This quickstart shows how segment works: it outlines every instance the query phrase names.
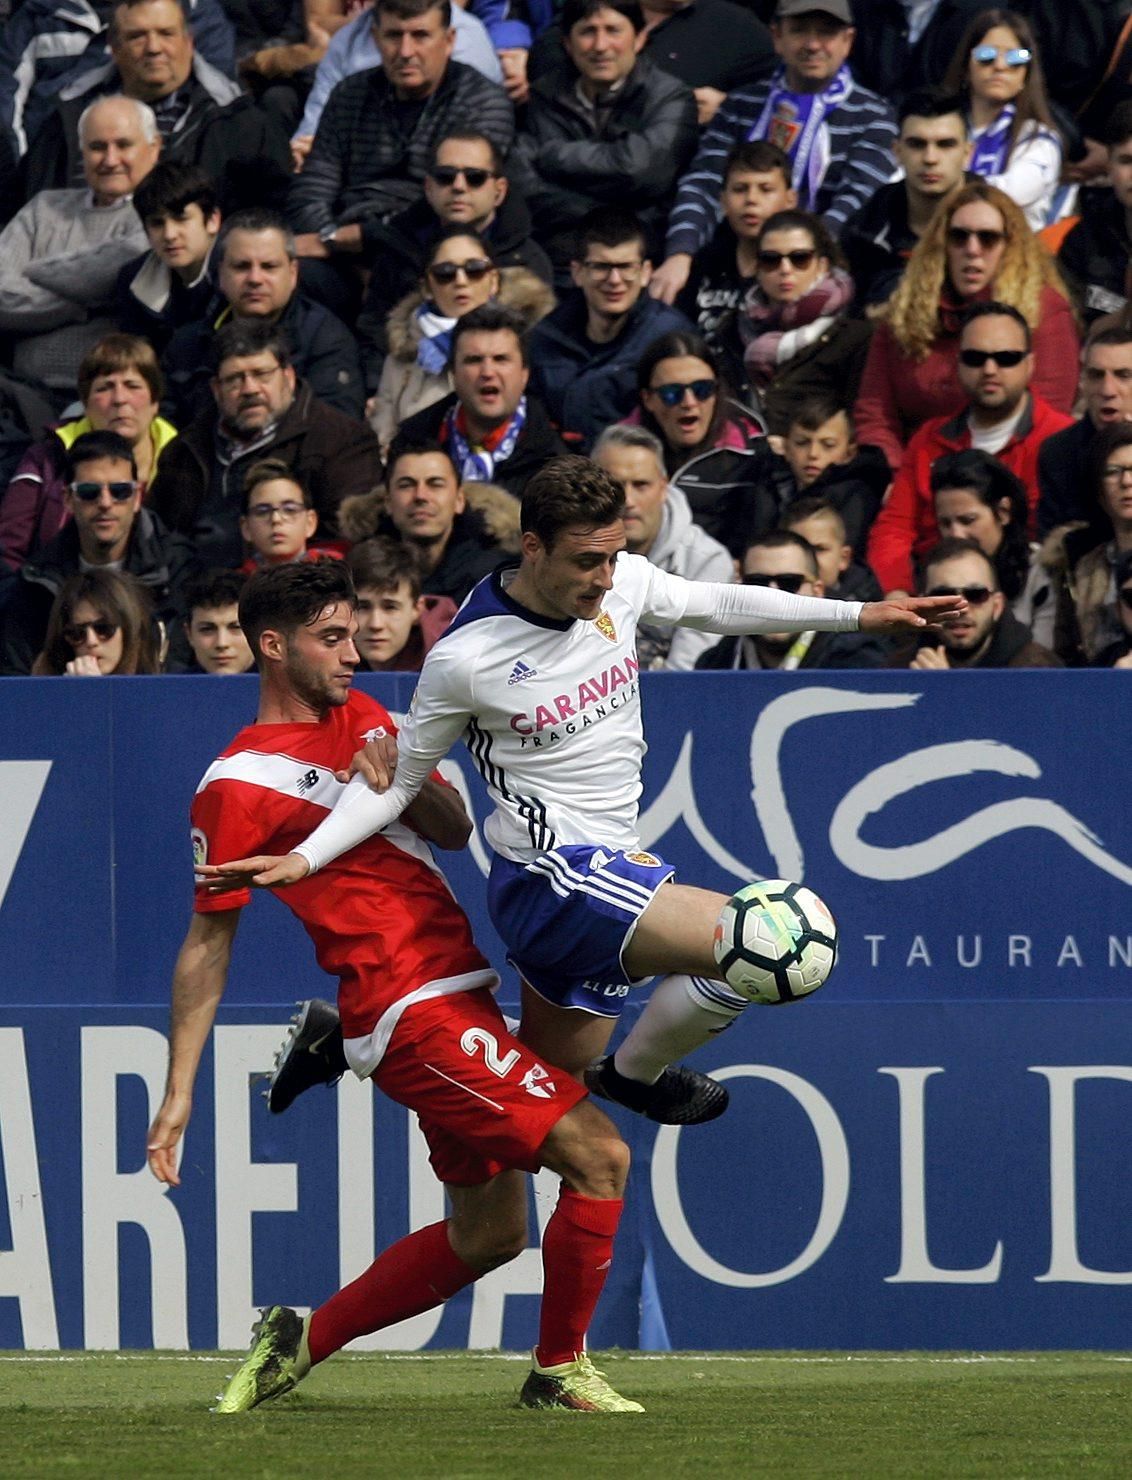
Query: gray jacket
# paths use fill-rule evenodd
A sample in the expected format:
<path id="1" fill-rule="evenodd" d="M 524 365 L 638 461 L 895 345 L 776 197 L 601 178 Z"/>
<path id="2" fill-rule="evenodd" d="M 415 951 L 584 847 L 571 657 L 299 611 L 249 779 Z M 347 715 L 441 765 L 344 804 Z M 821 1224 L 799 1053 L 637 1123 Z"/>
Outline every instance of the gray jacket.
<path id="1" fill-rule="evenodd" d="M 735 580 L 735 564 L 728 550 L 694 523 L 687 498 L 682 491 L 669 484 L 660 530 L 647 558 L 666 572 L 692 580 L 730 583 Z M 718 641 L 718 634 L 699 631 L 669 623 L 642 623 L 637 631 L 637 656 L 643 670 L 691 671 L 697 658 Z"/>

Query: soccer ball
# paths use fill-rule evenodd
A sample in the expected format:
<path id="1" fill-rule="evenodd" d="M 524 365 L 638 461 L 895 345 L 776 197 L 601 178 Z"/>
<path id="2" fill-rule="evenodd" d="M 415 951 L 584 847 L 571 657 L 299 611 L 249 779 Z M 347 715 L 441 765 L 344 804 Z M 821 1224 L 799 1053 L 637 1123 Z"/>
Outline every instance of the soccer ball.
<path id="1" fill-rule="evenodd" d="M 748 884 L 729 899 L 721 912 L 714 934 L 714 956 L 729 987 L 750 1001 L 765 1004 L 778 1004 L 806 996 L 822 985 L 833 969 L 837 953 L 837 927 L 825 904 L 807 887 L 779 879 Z"/>

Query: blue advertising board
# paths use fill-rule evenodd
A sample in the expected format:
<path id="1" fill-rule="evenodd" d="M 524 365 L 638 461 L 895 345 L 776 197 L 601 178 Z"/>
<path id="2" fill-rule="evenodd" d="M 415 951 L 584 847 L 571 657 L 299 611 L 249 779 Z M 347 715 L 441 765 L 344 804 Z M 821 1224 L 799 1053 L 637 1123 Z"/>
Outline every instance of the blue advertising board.
<path id="1" fill-rule="evenodd" d="M 635 1159 L 614 1272 L 591 1336 L 594 1345 L 700 1348 L 1126 1348 L 1132 1313 L 1132 1149 L 1123 1130 L 1132 1111 L 1132 811 L 1120 736 L 1132 708 L 1118 673 L 645 675 L 642 688 L 649 742 L 640 836 L 688 881 L 729 892 L 756 877 L 800 878 L 824 897 L 840 923 L 841 959 L 827 988 L 785 1011 L 753 1007 L 696 1058 L 730 1083 L 732 1108 L 715 1124 L 678 1131 L 620 1118 Z M 144 1167 L 145 1128 L 162 1095 L 170 973 L 192 906 L 187 809 L 199 775 L 255 709 L 255 679 L 161 678 L 75 683 L 49 679 L 0 681 L 0 1347 L 240 1347 L 257 1304 L 315 1305 L 407 1230 L 444 1215 L 419 1133 L 404 1112 L 350 1079 L 270 1118 L 257 1092 L 294 1000 L 330 991 L 304 933 L 276 900 L 258 896 L 244 915 L 214 1039 L 202 1064 L 178 1190 L 162 1189 Z M 533 1341 L 540 1279 L 538 1232 L 554 1207 L 555 1179 L 544 1173 L 532 1182 L 531 1248 L 446 1307 L 367 1340 L 368 1347 L 526 1347 Z M 515 1006 L 518 991 L 484 911 L 485 850 L 478 825 L 470 849 L 443 864 Z M 445 765 L 481 824 L 487 799 L 461 747 Z M 360 680 L 396 714 L 408 706 L 412 677 Z"/>

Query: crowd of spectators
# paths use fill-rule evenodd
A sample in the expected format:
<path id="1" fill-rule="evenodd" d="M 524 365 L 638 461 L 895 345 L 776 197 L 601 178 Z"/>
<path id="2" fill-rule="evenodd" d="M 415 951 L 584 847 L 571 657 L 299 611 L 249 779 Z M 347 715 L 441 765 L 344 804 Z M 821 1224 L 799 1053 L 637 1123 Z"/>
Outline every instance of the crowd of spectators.
<path id="1" fill-rule="evenodd" d="M 1013 9 L 960 0 L 301 0 L 0 0 L 0 674 L 244 673 L 253 663 L 236 616 L 242 581 L 265 564 L 345 559 L 358 589 L 362 667 L 416 670 L 479 578 L 516 555 L 523 487 L 549 456 L 587 453 L 625 485 L 627 548 L 672 573 L 871 601 L 892 592 L 964 593 L 964 621 L 912 645 L 816 632 L 723 640 L 645 623 L 638 644 L 644 669 L 1132 666 L 1132 0 L 1018 0 Z"/>

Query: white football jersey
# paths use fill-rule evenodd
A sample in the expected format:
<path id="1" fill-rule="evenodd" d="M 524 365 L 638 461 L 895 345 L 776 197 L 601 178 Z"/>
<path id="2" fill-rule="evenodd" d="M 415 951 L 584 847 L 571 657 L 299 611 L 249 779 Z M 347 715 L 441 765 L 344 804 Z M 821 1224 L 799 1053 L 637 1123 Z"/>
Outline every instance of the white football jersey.
<path id="1" fill-rule="evenodd" d="M 640 616 L 677 622 L 686 608 L 688 583 L 663 572 L 640 556 L 620 555 L 612 587 L 596 620 L 556 620 L 536 615 L 511 600 L 497 572 L 477 585 L 451 626 L 429 653 L 400 735 L 398 775 L 429 773 L 461 733 L 496 807 L 484 830 L 490 845 L 505 857 L 522 861 L 560 844 L 591 843 L 618 849 L 638 849 L 637 822 L 644 744 L 635 642 Z"/>

